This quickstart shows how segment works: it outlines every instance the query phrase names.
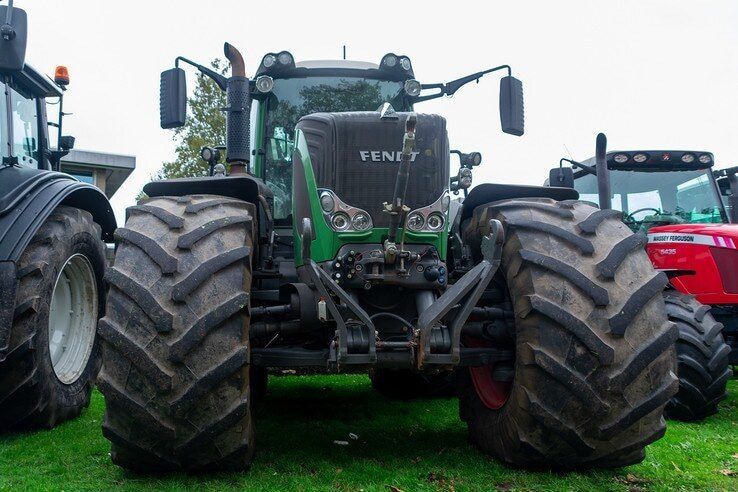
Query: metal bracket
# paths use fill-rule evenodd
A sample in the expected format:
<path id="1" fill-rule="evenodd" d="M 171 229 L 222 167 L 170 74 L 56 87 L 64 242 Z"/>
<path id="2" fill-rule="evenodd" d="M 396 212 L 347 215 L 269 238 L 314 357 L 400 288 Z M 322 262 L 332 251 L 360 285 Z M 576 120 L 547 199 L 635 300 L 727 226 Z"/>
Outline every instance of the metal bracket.
<path id="1" fill-rule="evenodd" d="M 498 219 L 489 220 L 490 232 L 482 238 L 481 251 L 484 259 L 445 291 L 445 292 L 430 308 L 421 313 L 417 323 L 419 346 L 417 365 L 418 369 L 422 369 L 427 365 L 458 365 L 460 361 L 460 339 L 463 326 L 485 290 L 499 268 L 501 261 L 502 248 L 505 238 L 504 228 Z M 454 309 L 464 298 L 465 300 L 449 324 L 451 342 L 450 351 L 438 353 L 431 350 L 431 333 L 446 315 Z"/>

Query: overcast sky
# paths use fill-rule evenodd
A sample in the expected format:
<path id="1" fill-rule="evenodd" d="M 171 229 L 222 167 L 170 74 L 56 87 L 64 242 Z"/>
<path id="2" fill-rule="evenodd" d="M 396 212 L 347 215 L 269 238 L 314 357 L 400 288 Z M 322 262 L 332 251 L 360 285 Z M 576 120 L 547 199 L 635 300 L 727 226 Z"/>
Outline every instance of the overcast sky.
<path id="1" fill-rule="evenodd" d="M 181 1 L 16 0 L 15 5 L 28 11 L 29 20 L 28 62 L 50 75 L 57 64 L 68 65 L 71 81 L 64 107 L 75 114 L 65 120 L 65 133 L 75 135 L 78 148 L 136 155 L 138 168 L 112 200 L 118 218 L 162 162 L 173 158 L 172 134 L 158 127 L 158 82 L 160 71 L 171 67 L 177 54 L 205 63 L 222 54 L 222 42 L 229 41 L 245 54 L 248 74 L 253 74 L 263 53 L 290 50 L 297 60 L 340 58 L 344 43 L 350 59 L 377 62 L 389 51 L 409 55 L 420 82 L 442 82 L 500 64 L 510 64 L 525 86 L 526 133 L 522 138 L 501 134 L 497 103 L 499 82 L 495 74 L 462 89 L 452 98 L 421 103 L 416 110 L 443 114 L 447 118 L 452 148 L 483 153 L 483 163 L 475 173 L 475 182 L 501 182 L 540 184 L 562 156 L 584 159 L 594 154 L 594 137 L 599 130 L 607 133 L 610 149 L 688 149 L 713 151 L 718 166 L 738 165 L 738 0 L 683 0 L 423 2 L 415 1 L 329 2 Z"/>

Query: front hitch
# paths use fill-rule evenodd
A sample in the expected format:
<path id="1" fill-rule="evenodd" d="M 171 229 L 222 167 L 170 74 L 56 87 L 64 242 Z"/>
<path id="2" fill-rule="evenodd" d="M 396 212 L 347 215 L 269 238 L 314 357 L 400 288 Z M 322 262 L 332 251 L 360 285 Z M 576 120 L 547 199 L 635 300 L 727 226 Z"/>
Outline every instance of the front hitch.
<path id="1" fill-rule="evenodd" d="M 482 238 L 481 248 L 483 260 L 452 285 L 427 309 L 420 314 L 416 329 L 418 345 L 417 369 L 422 370 L 430 366 L 457 366 L 460 362 L 460 342 L 462 329 L 472 311 L 500 266 L 502 250 L 505 238 L 504 228 L 499 220 L 490 219 L 490 233 Z M 441 322 L 461 302 L 459 308 L 445 326 Z"/>

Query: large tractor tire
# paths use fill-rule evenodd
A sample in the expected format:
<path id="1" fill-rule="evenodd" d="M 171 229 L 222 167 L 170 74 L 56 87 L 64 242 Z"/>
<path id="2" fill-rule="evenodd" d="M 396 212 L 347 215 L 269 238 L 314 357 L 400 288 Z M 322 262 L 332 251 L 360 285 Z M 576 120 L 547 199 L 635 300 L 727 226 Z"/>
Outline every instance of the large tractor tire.
<path id="1" fill-rule="evenodd" d="M 249 303 L 255 223 L 253 204 L 229 198 L 197 195 L 176 198 L 166 197 L 153 198 L 129 209 L 125 228 L 116 231 L 118 246 L 114 265 L 105 276 L 110 284 L 106 315 L 99 323 L 99 333 L 103 340 L 103 366 L 98 383 L 107 403 L 102 433 L 112 444 L 111 456 L 114 463 L 136 471 L 203 470 L 243 470 L 249 468 L 254 450 L 254 429 L 251 414 L 249 375 Z"/>
<path id="2" fill-rule="evenodd" d="M 678 335 L 675 325 L 667 320 L 662 292 L 667 280 L 663 273 L 655 273 L 643 248 L 644 236 L 634 234 L 620 221 L 620 212 L 598 209 L 584 202 L 543 199 L 515 199 L 479 206 L 462 233 L 478 256 L 481 235 L 488 233 L 490 218 L 502 221 L 508 237 L 503 247 L 500 283 L 506 285 L 514 307 L 514 372 L 500 371 L 507 376 L 497 378 L 494 365 L 468 369 L 460 382 L 460 415 L 467 423 L 471 442 L 510 465 L 559 469 L 617 467 L 639 462 L 645 457 L 645 446 L 665 435 L 664 407 L 678 389 L 674 343 Z M 469 345 L 477 345 L 484 340 L 467 340 Z"/>
<path id="3" fill-rule="evenodd" d="M 64 421 L 75 417 L 89 404 L 91 392 L 100 367 L 99 345 L 96 335 L 97 320 L 103 315 L 104 295 L 105 246 L 101 239 L 101 230 L 88 212 L 63 206 L 54 210 L 35 235 L 17 263 L 18 288 L 16 295 L 14 316 L 7 353 L 0 363 L 0 429 L 51 428 Z"/>
<path id="4" fill-rule="evenodd" d="M 370 371 L 370 378 L 373 388 L 379 393 L 387 398 L 400 400 L 415 399 L 450 398 L 456 395 L 456 381 L 454 372 L 443 372 L 435 374 L 424 374 L 402 369 L 395 370 L 382 369 Z"/>
<path id="5" fill-rule="evenodd" d="M 666 407 L 666 417 L 686 421 L 697 421 L 714 414 L 718 411 L 718 403 L 727 396 L 727 382 L 732 374 L 729 364 L 730 347 L 725 343 L 722 334 L 722 324 L 717 322 L 709 312 L 709 306 L 702 305 L 692 296 L 668 289 L 664 294 L 668 318 L 675 323 L 679 331 L 679 337 L 676 343 L 678 362 L 679 391 Z"/>

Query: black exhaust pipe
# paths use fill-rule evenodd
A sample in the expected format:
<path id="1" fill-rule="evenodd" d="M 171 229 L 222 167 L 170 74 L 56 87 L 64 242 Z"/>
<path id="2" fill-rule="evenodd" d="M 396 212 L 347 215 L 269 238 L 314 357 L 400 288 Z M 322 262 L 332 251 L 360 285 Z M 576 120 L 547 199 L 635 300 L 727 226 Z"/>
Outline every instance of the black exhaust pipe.
<path id="1" fill-rule="evenodd" d="M 596 167 L 598 190 L 600 209 L 612 209 L 611 197 L 610 176 L 607 167 L 606 153 L 607 151 L 607 141 L 606 136 L 602 133 L 598 133 L 596 140 Z"/>
<path id="2" fill-rule="evenodd" d="M 248 79 L 245 74 L 245 65 L 243 57 L 237 49 L 226 42 L 224 46 L 224 53 L 231 65 L 231 76 L 228 80 L 226 89 L 227 95 L 226 122 L 226 161 L 231 164 L 231 174 L 242 174 L 250 171 L 250 119 L 251 97 Z"/>

